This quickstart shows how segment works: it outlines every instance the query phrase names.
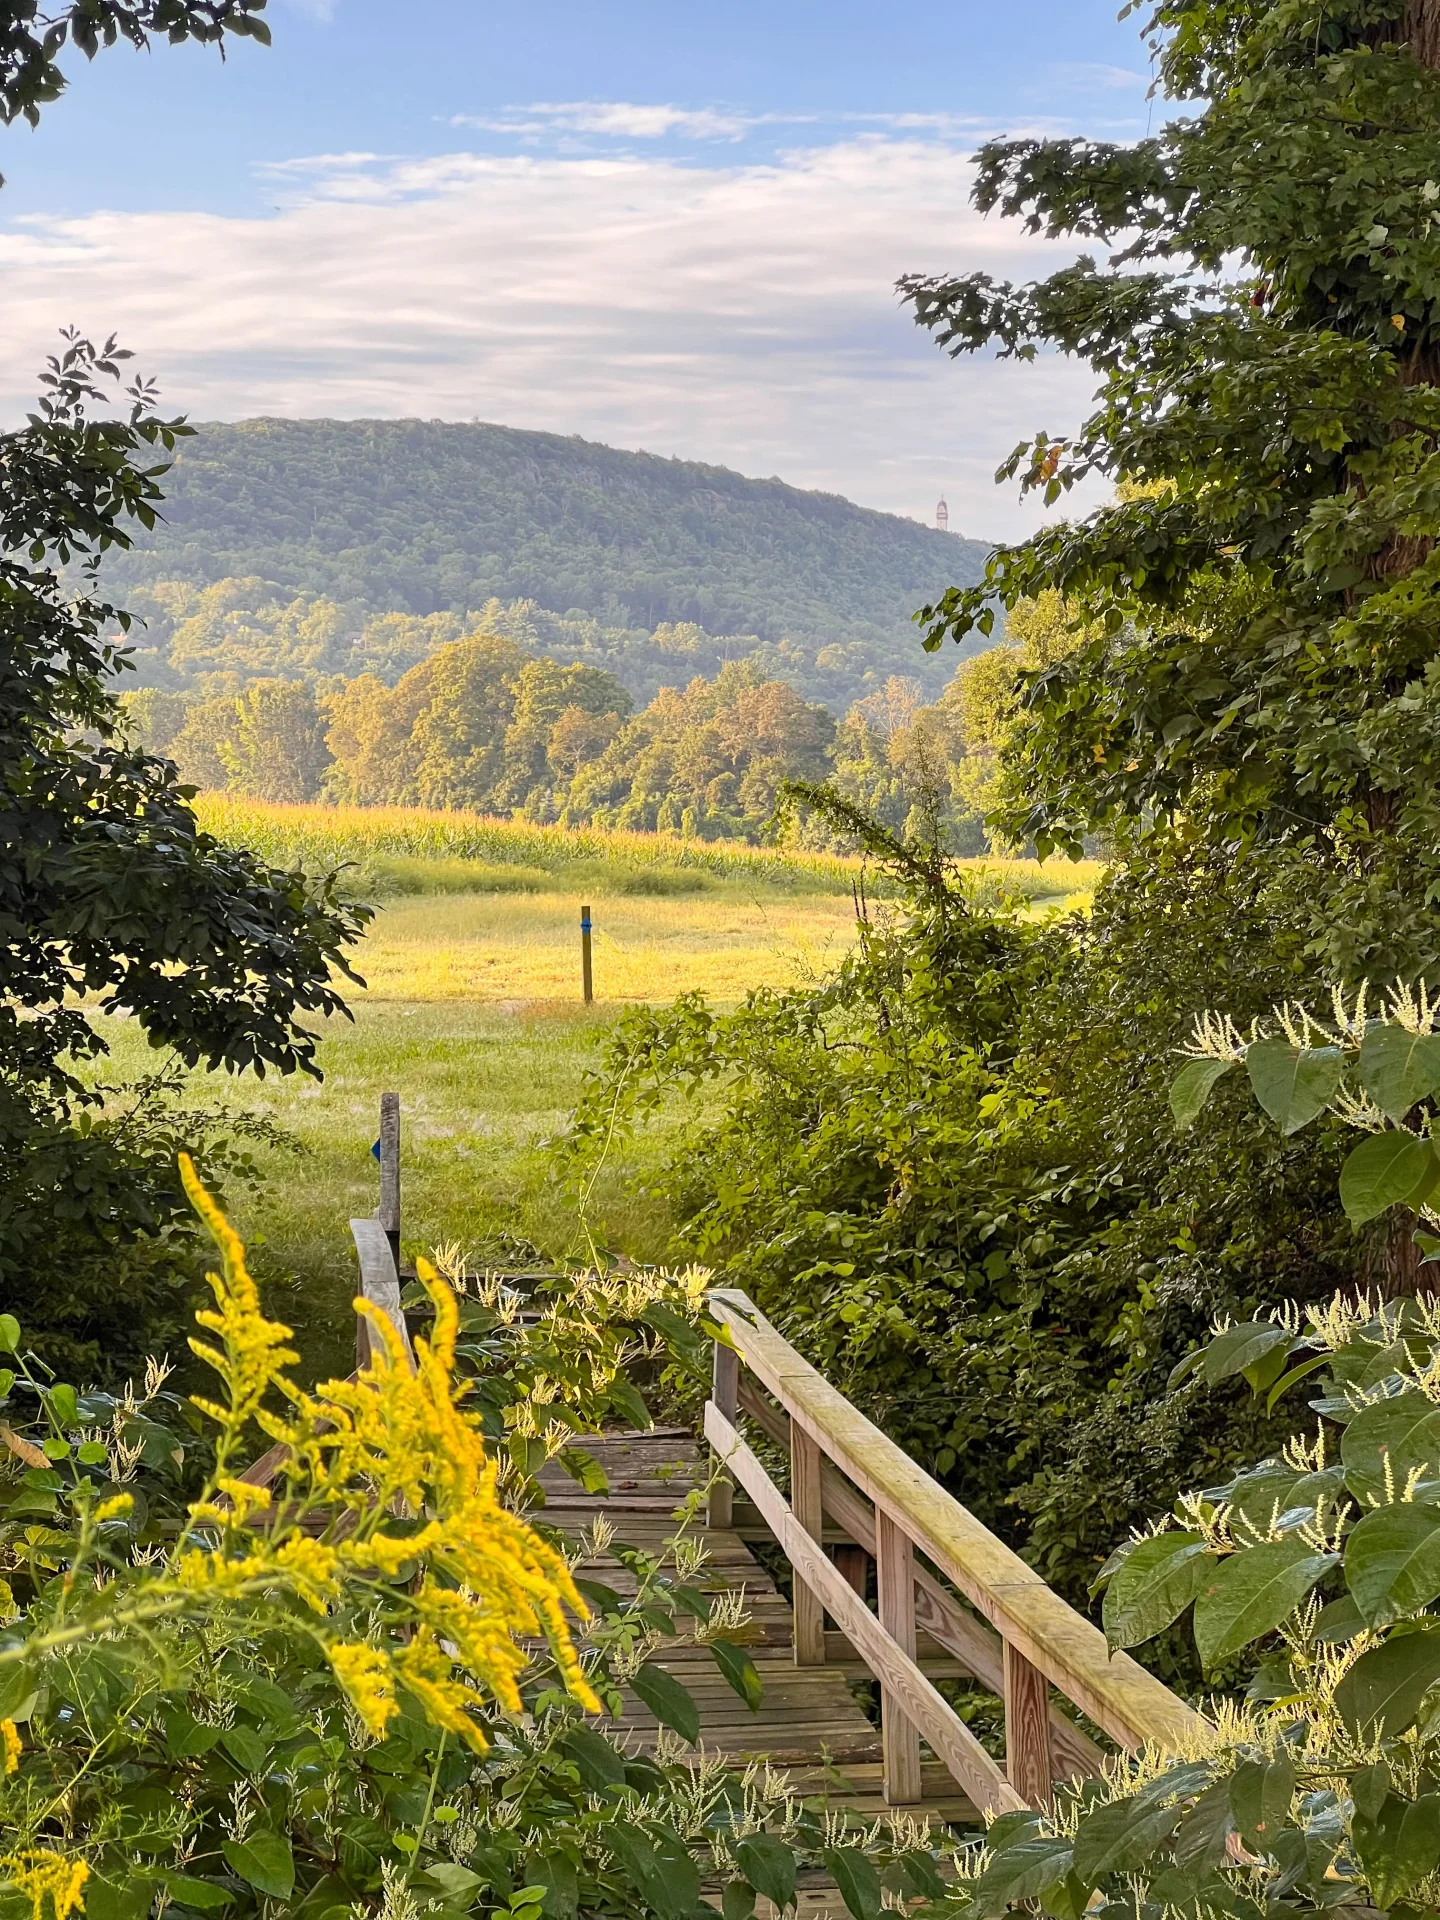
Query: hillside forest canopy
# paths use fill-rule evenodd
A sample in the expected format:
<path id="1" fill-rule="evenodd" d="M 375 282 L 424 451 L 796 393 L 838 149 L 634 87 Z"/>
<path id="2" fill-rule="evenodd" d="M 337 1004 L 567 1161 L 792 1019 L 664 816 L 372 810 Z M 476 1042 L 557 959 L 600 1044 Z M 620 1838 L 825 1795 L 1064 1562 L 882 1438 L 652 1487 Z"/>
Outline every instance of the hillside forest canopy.
<path id="1" fill-rule="evenodd" d="M 430 617 L 452 614 L 463 624 L 492 600 L 532 602 L 544 652 L 615 671 L 640 703 L 674 680 L 660 630 L 700 628 L 693 671 L 704 672 L 760 648 L 772 673 L 839 712 L 899 671 L 918 677 L 931 699 L 941 691 L 949 670 L 917 654 L 912 612 L 950 585 L 979 579 L 989 547 L 839 498 L 710 466 L 555 435 L 474 423 L 266 419 L 198 426 L 167 474 L 165 508 L 106 573 L 149 631 L 133 635 L 140 681 L 174 688 L 201 670 L 398 674 L 458 629 Z M 226 649 L 221 614 L 240 632 Z M 310 599 L 336 608 L 306 617 Z M 186 599 L 181 587 L 221 592 Z"/>

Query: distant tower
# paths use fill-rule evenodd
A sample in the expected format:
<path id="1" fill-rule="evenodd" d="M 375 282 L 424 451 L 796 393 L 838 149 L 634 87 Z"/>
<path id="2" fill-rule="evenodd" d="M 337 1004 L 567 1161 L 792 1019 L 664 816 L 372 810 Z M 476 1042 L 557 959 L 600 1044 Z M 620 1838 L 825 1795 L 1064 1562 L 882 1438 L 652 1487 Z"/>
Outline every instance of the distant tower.
<path id="1" fill-rule="evenodd" d="M 948 505 L 943 495 L 936 507 L 935 520 L 937 531 L 948 532 Z"/>

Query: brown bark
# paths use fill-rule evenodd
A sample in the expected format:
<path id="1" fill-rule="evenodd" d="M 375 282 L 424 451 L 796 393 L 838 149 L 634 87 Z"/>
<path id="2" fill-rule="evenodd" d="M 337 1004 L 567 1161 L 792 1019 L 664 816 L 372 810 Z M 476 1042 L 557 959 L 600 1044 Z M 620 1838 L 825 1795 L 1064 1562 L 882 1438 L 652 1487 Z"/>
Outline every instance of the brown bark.
<path id="1" fill-rule="evenodd" d="M 1362 1256 L 1361 1265 L 1361 1283 L 1367 1289 L 1374 1289 L 1383 1300 L 1390 1300 L 1417 1293 L 1426 1283 L 1422 1276 L 1421 1251 L 1414 1238 L 1419 1222 L 1410 1208 L 1395 1206 L 1379 1220 Z"/>

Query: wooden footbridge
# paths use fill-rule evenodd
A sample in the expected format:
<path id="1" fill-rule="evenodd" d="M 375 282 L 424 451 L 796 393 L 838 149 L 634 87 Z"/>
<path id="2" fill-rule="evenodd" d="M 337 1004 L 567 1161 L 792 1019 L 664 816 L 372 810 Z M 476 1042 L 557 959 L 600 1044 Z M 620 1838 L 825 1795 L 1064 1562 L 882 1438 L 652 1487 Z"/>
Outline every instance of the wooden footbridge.
<path id="1" fill-rule="evenodd" d="M 674 1529 L 673 1514 L 686 1491 L 709 1484 L 703 1585 L 742 1592 L 764 1698 L 754 1712 L 722 1680 L 705 1648 L 681 1639 L 652 1656 L 686 1684 L 699 1706 L 702 1749 L 741 1762 L 764 1756 L 789 1774 L 793 1791 L 868 1814 L 903 1808 L 945 1824 L 974 1824 L 982 1814 L 1044 1804 L 1057 1780 L 1094 1774 L 1108 1749 L 1185 1743 L 1200 1727 L 1198 1714 L 1125 1653 L 1110 1654 L 1102 1635 L 813 1368 L 741 1291 L 715 1290 L 709 1306 L 733 1344 L 717 1344 L 702 1441 L 686 1428 L 611 1433 L 586 1443 L 607 1473 L 608 1494 L 586 1495 L 554 1464 L 543 1473 L 547 1522 L 576 1538 L 603 1514 L 623 1543 L 654 1551 Z M 382 1215 L 352 1223 L 365 1295 L 404 1330 L 395 1257 L 399 1226 L 398 1109 L 392 1132 L 396 1169 L 382 1155 Z M 960 1678 L 1003 1703 L 1004 1759 L 992 1755 L 940 1688 Z M 641 1751 L 658 1740 L 656 1719 L 632 1697 L 620 1725 Z M 632 1576 L 608 1554 L 578 1569 L 623 1593 Z M 788 1563 L 792 1593 L 788 1601 L 752 1548 Z M 762 1460 L 778 1452 L 788 1468 L 786 1492 Z M 802 1914 L 830 1913 L 823 1889 L 802 1903 Z"/>

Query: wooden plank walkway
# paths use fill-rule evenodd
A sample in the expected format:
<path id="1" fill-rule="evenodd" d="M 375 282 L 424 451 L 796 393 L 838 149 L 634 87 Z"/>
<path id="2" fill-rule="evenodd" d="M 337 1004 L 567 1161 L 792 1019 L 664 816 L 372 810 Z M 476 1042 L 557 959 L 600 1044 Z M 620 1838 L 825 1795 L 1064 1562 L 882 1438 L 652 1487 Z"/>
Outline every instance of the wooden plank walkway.
<path id="1" fill-rule="evenodd" d="M 702 1750 L 740 1764 L 763 1757 L 787 1774 L 792 1792 L 871 1817 L 883 1815 L 881 1733 L 858 1697 L 870 1673 L 840 1634 L 828 1633 L 826 1665 L 795 1666 L 792 1609 L 741 1535 L 764 1533 L 757 1520 L 738 1502 L 734 1527 L 715 1532 L 698 1520 L 690 1531 L 705 1549 L 706 1562 L 694 1583 L 710 1592 L 743 1591 L 749 1627 L 730 1636 L 747 1645 L 765 1689 L 759 1711 L 752 1711 L 722 1678 L 709 1650 L 695 1642 L 690 1626 L 651 1656 L 690 1689 L 700 1713 Z M 673 1513 L 686 1493 L 709 1476 L 707 1453 L 686 1429 L 662 1429 L 588 1439 L 585 1444 L 607 1473 L 609 1495 L 587 1496 L 554 1462 L 540 1475 L 547 1497 L 543 1519 L 573 1538 L 604 1516 L 619 1543 L 654 1553 L 675 1529 Z M 935 1822 L 973 1824 L 979 1817 L 942 1764 L 924 1763 L 922 1801 L 902 1811 Z M 653 1714 L 631 1695 L 614 1730 L 629 1736 L 633 1751 L 653 1750 L 659 1728 Z M 632 1574 L 609 1551 L 581 1563 L 575 1571 L 624 1595 L 635 1591 Z M 922 1636 L 921 1660 L 928 1673 L 959 1675 L 959 1664 Z M 822 1904 L 801 1909 L 818 1915 L 830 1910 Z"/>

